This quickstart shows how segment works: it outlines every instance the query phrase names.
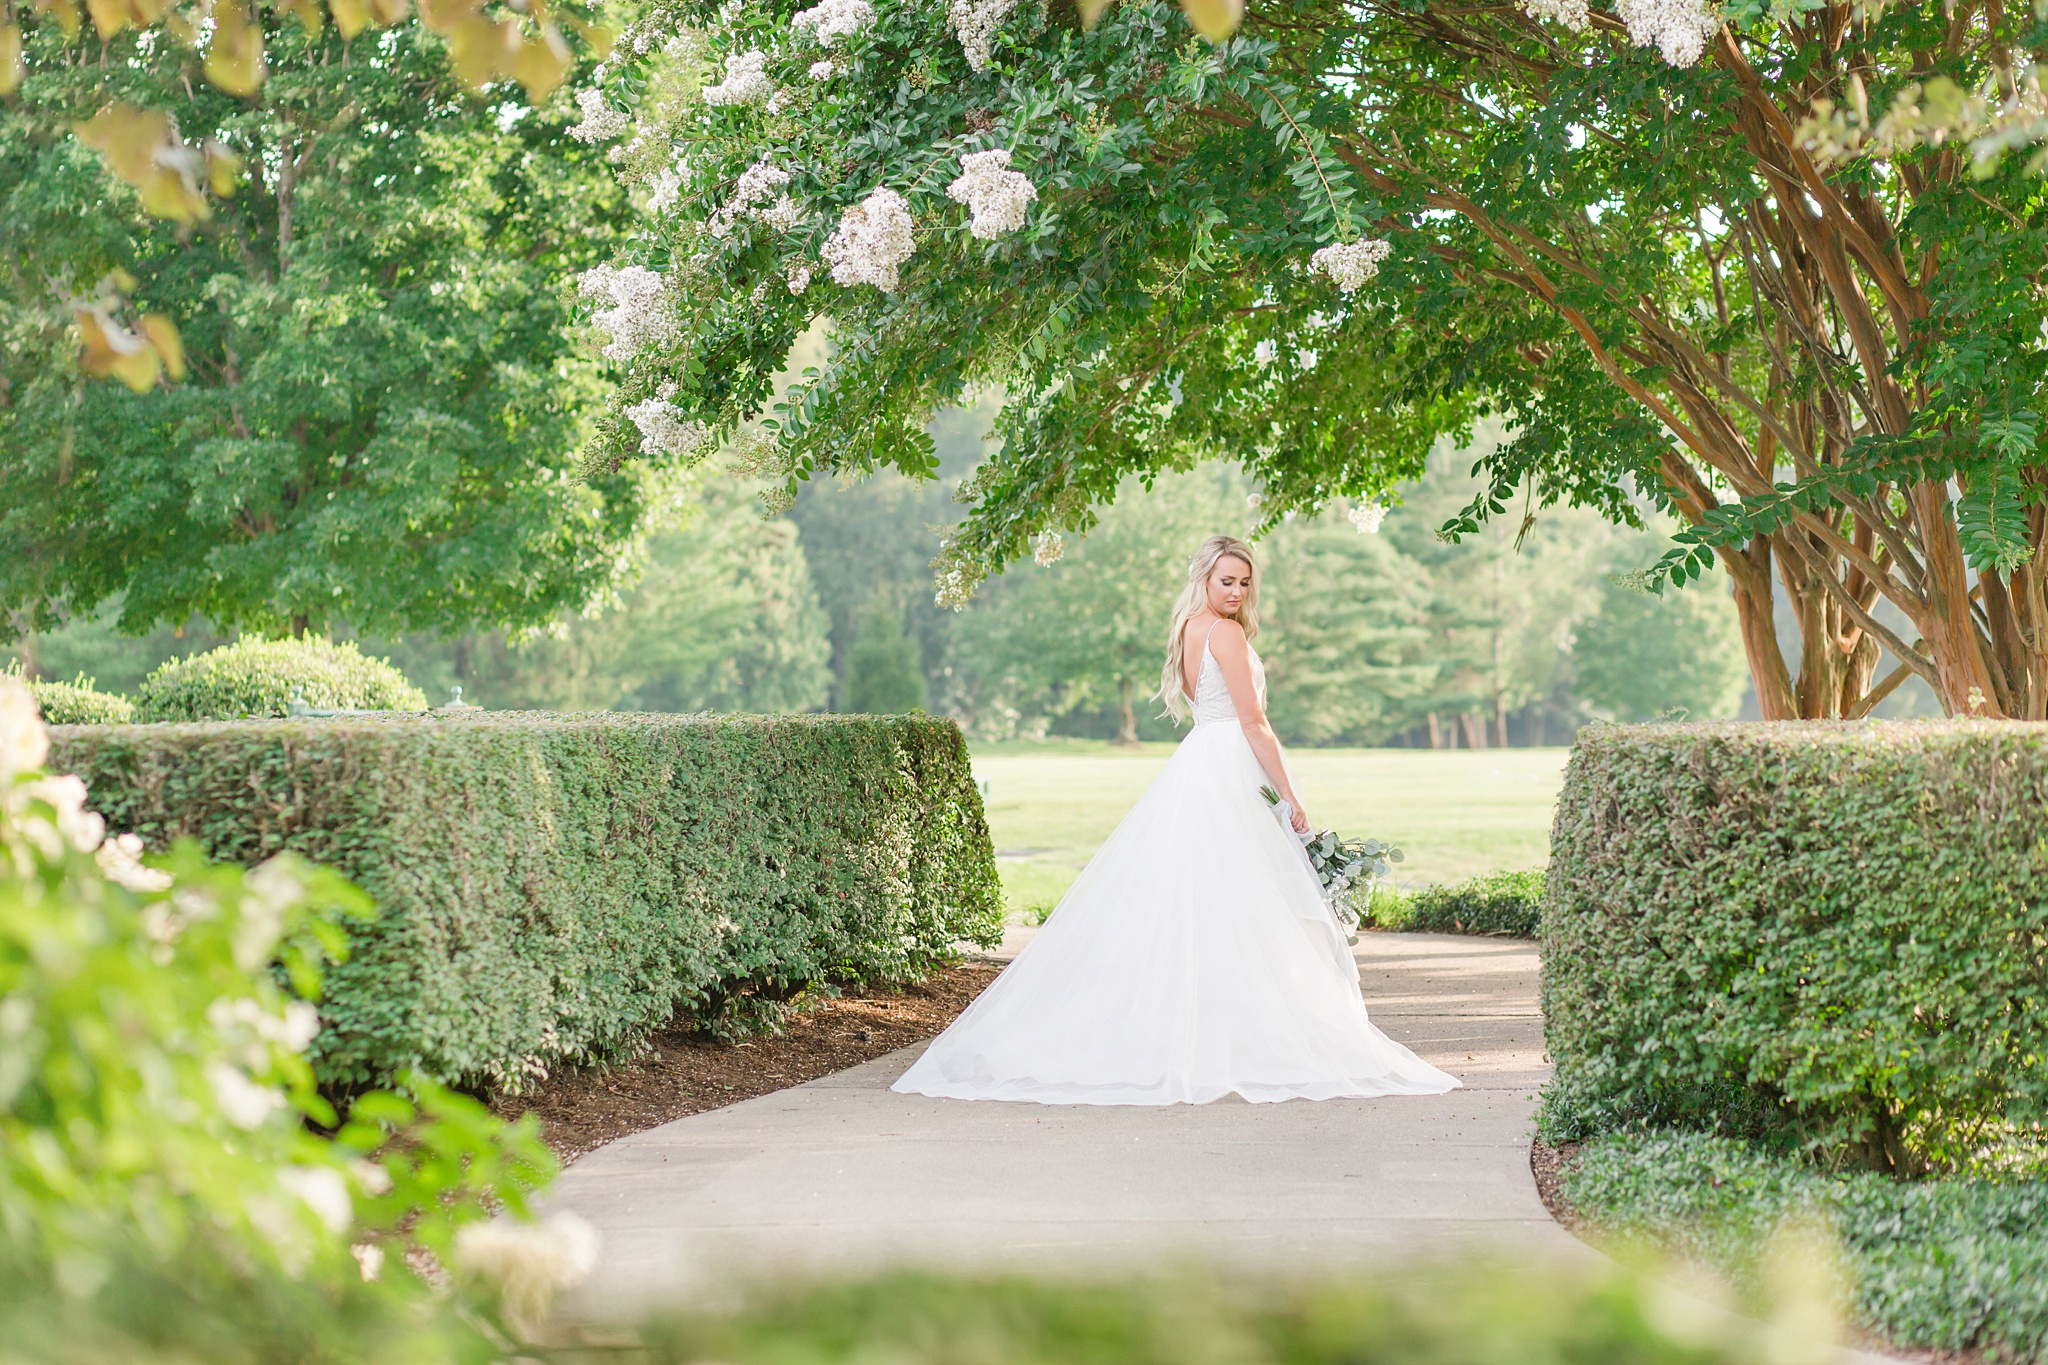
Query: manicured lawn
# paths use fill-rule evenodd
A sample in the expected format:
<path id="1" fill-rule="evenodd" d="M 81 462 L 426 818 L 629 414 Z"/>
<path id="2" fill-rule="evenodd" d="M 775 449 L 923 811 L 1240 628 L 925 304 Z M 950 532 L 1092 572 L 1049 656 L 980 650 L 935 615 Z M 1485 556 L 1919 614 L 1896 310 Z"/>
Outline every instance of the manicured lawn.
<path id="1" fill-rule="evenodd" d="M 1569 750 L 1547 748 L 1468 751 L 1385 749 L 1294 749 L 1288 755 L 1311 815 L 1319 825 L 1351 834 L 1391 839 L 1408 855 L 1396 872 L 1402 884 L 1455 881 L 1483 872 L 1539 866 L 1546 861 L 1551 812 Z M 988 786 L 985 799 L 1010 909 L 1019 913 L 1052 905 L 1165 764 L 1173 746 L 1151 743 L 1130 750 L 1099 741 L 1048 741 L 979 746 L 974 751 L 975 775 Z"/>

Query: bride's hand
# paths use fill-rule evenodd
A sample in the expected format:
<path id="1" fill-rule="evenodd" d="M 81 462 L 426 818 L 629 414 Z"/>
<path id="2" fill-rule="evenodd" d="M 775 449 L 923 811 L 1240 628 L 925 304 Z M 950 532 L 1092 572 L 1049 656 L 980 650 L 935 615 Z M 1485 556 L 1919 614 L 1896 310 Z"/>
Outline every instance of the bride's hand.
<path id="1" fill-rule="evenodd" d="M 1290 821 L 1291 826 L 1297 834 L 1307 834 L 1311 832 L 1312 827 L 1305 812 L 1296 804 L 1292 809 Z"/>

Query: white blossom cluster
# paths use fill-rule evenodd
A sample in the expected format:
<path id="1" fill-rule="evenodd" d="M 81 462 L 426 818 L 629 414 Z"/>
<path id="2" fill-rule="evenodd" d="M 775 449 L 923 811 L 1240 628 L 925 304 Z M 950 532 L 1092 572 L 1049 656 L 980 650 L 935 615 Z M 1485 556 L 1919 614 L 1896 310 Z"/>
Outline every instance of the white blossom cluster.
<path id="1" fill-rule="evenodd" d="M 702 93 L 706 104 L 714 106 L 766 105 L 776 93 L 776 87 L 763 71 L 768 57 L 762 51 L 756 49 L 728 56 L 725 62 L 723 82 L 705 88 Z"/>
<path id="2" fill-rule="evenodd" d="M 646 210 L 650 215 L 659 216 L 665 213 L 678 202 L 685 177 L 684 170 L 679 166 L 659 171 L 650 182 Z"/>
<path id="3" fill-rule="evenodd" d="M 837 63 L 828 58 L 819 60 L 811 65 L 807 70 L 807 77 L 814 82 L 822 82 L 831 79 L 839 70 Z"/>
<path id="4" fill-rule="evenodd" d="M 593 313 L 593 323 L 611 339 L 602 352 L 606 359 L 625 361 L 651 345 L 672 342 L 678 334 L 677 320 L 667 295 L 663 276 L 640 265 L 620 268 L 600 264 L 579 276 L 579 293 L 604 305 Z"/>
<path id="5" fill-rule="evenodd" d="M 962 160 L 962 174 L 948 185 L 947 196 L 971 209 L 970 231 L 977 239 L 990 240 L 1023 227 L 1029 205 L 1037 200 L 1036 188 L 1026 175 L 1008 169 L 1010 151 L 1000 148 L 967 155 Z"/>
<path id="6" fill-rule="evenodd" d="M 1680 67 L 1691 67 L 1700 60 L 1709 41 L 1720 28 L 1720 20 L 1708 12 L 1703 0 L 1617 0 L 1616 13 L 1626 27 L 1633 44 L 1638 47 L 1656 46 L 1667 63 Z"/>
<path id="7" fill-rule="evenodd" d="M 789 293 L 795 296 L 801 296 L 807 291 L 812 279 L 812 271 L 809 267 L 799 266 L 791 269 L 788 274 L 787 285 Z"/>
<path id="8" fill-rule="evenodd" d="M 733 198 L 707 221 L 707 229 L 713 237 L 722 240 L 730 235 L 733 225 L 742 218 L 758 219 L 779 230 L 786 231 L 800 224 L 804 216 L 803 207 L 785 194 L 776 193 L 792 179 L 788 171 L 776 166 L 764 157 L 741 173 L 736 182 Z"/>
<path id="9" fill-rule="evenodd" d="M 1049 567 L 1063 556 L 1065 549 L 1065 540 L 1057 531 L 1045 530 L 1030 537 L 1029 542 L 1032 548 L 1034 562 L 1041 567 Z"/>
<path id="10" fill-rule="evenodd" d="M 640 453 L 650 455 L 666 455 L 685 460 L 702 447 L 709 435 L 709 430 L 700 422 L 685 419 L 683 413 L 662 397 L 656 396 L 625 408 L 623 413 L 641 432 Z"/>
<path id="11" fill-rule="evenodd" d="M 1384 504 L 1376 502 L 1361 502 L 1353 507 L 1348 515 L 1348 519 L 1361 534 L 1373 534 L 1379 531 L 1387 513 L 1388 509 Z"/>
<path id="12" fill-rule="evenodd" d="M 1391 253 L 1390 244 L 1382 240 L 1363 240 L 1356 242 L 1331 244 L 1316 251 L 1310 259 L 1309 274 L 1324 274 L 1345 294 L 1351 294 L 1376 276 L 1380 265 Z"/>
<path id="13" fill-rule="evenodd" d="M 821 250 L 825 261 L 831 268 L 834 281 L 844 287 L 867 282 L 889 293 L 897 288 L 899 266 L 914 252 L 913 221 L 907 205 L 899 193 L 880 186 L 861 203 L 845 209 L 839 225 Z"/>
<path id="14" fill-rule="evenodd" d="M 593 144 L 614 139 L 624 134 L 632 125 L 631 117 L 608 104 L 602 90 L 594 86 L 578 91 L 575 98 L 582 114 L 581 121 L 568 130 L 571 137 L 583 142 Z"/>
<path id="15" fill-rule="evenodd" d="M 1017 0 L 950 0 L 948 8 L 948 23 L 958 39 L 971 69 L 979 74 L 986 69 L 991 59 L 994 35 L 1015 9 Z"/>
<path id="16" fill-rule="evenodd" d="M 790 21 L 793 28 L 812 31 L 821 46 L 828 49 L 836 47 L 844 38 L 856 36 L 875 21 L 876 13 L 869 0 L 822 0 L 817 5 L 797 12 Z"/>
<path id="17" fill-rule="evenodd" d="M 1574 33 L 1583 33 L 1588 26 L 1590 21 L 1587 0 L 1522 0 L 1523 11 L 1532 19 L 1543 20 L 1547 19 L 1561 24 Z"/>

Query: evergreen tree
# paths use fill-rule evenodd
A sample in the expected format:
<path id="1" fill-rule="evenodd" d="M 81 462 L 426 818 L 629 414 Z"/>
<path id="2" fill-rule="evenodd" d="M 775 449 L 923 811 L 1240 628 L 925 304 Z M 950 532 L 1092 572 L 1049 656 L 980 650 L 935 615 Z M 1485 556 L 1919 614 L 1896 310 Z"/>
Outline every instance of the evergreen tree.
<path id="1" fill-rule="evenodd" d="M 1577 694 L 1618 721 L 1646 721 L 1681 710 L 1692 720 L 1732 718 L 1740 705 L 1746 681 L 1735 609 L 1725 592 L 1699 590 L 1656 597 L 1610 582 L 1603 585 L 1598 610 L 1577 625 L 1572 653 Z"/>

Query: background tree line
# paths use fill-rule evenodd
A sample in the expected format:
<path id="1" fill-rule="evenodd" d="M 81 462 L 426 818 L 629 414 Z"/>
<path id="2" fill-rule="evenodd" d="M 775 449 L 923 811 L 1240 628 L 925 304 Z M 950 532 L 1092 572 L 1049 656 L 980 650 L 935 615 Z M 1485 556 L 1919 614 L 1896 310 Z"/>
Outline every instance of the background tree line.
<path id="1" fill-rule="evenodd" d="M 1169 607 L 1192 544 L 1213 530 L 1247 531 L 1259 516 L 1256 487 L 1236 466 L 1217 462 L 1126 490 L 1096 529 L 1049 565 L 1013 565 L 960 613 L 934 606 L 929 561 L 946 526 L 962 513 L 951 494 L 981 457 L 990 409 L 954 410 L 933 425 L 942 477 L 917 484 L 888 471 L 862 482 L 817 481 L 783 514 L 764 519 L 752 486 L 717 472 L 676 495 L 649 528 L 639 577 L 592 610 L 561 612 L 547 629 L 518 636 L 503 629 L 375 635 L 336 621 L 334 632 L 390 657 L 438 701 L 458 682 L 468 699 L 495 708 L 899 711 L 920 708 L 957 717 L 978 740 L 1052 735 L 1164 739 L 1175 733 L 1150 698 Z M 1736 716 L 1746 696 L 1742 651 L 1725 592 L 1708 584 L 1656 598 L 1618 586 L 1612 576 L 1653 559 L 1661 538 L 1617 528 L 1592 512 L 1551 509 L 1517 540 L 1512 518 L 1450 546 L 1434 530 L 1470 497 L 1472 453 L 1437 449 L 1425 476 L 1375 534 L 1360 534 L 1339 510 L 1283 522 L 1261 542 L 1266 568 L 1260 648 L 1269 661 L 1275 725 L 1289 743 L 1478 747 L 1564 742 L 1591 718 L 1645 719 L 1680 708 L 1695 718 Z M 92 676 L 108 690 L 130 690 L 158 662 L 215 645 L 228 635 L 200 615 L 136 638 L 118 634 L 119 600 L 62 627 L 18 640 L 13 654 L 45 677 Z"/>

